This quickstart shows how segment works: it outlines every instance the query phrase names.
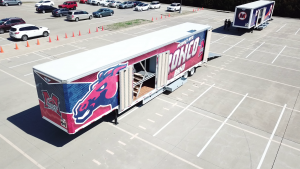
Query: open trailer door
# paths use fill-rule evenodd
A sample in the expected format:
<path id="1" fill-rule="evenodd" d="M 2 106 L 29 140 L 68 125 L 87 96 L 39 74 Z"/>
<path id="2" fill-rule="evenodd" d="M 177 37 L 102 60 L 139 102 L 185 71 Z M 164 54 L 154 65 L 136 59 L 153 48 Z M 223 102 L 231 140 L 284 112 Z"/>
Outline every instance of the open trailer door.
<path id="1" fill-rule="evenodd" d="M 132 66 L 127 67 L 127 68 L 120 71 L 119 72 L 119 92 L 120 100 L 119 98 L 120 103 L 120 107 L 119 112 L 123 111 L 125 109 L 131 105 L 132 103 L 132 99 L 133 95 L 132 93 L 133 85 L 133 81 L 132 76 L 133 78 Z"/>
<path id="2" fill-rule="evenodd" d="M 160 88 L 166 85 L 167 83 L 168 78 L 169 58 L 169 51 L 165 52 L 164 52 L 160 54 L 159 53 L 157 60 L 158 60 L 157 73 L 158 71 L 157 75 L 156 84 L 156 89 Z"/>

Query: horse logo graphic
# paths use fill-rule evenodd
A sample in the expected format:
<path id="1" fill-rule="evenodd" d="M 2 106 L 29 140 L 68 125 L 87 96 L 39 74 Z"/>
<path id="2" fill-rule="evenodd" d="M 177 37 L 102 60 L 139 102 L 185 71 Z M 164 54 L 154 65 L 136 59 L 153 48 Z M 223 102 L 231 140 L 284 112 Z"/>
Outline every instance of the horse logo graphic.
<path id="1" fill-rule="evenodd" d="M 122 69 L 126 68 L 127 67 L 127 63 L 125 64 L 120 64 L 102 71 L 98 73 L 97 78 L 98 79 L 91 84 L 90 83 L 89 90 L 82 99 L 79 100 L 73 108 L 73 118 L 75 119 L 75 123 L 78 124 L 82 124 L 88 120 L 98 108 L 103 107 L 110 106 L 111 110 L 117 106 L 118 106 L 118 97 L 117 99 L 118 93 L 118 72 Z"/>

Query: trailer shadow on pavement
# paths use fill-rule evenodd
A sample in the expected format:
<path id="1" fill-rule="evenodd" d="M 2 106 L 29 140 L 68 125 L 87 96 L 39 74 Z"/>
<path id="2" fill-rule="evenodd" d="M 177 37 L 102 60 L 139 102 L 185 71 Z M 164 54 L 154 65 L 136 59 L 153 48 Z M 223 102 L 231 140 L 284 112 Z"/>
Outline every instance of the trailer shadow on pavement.
<path id="1" fill-rule="evenodd" d="M 41 118 L 41 113 L 39 105 L 36 105 L 36 106 L 14 115 L 7 118 L 7 120 L 28 134 L 33 136 L 57 147 L 62 147 L 70 142 L 79 136 L 83 134 L 99 124 L 103 122 L 108 122 L 113 123 L 114 117 L 114 113 L 111 113 L 105 116 L 86 127 L 74 134 L 69 135 L 57 127 L 52 124 Z"/>
<path id="2" fill-rule="evenodd" d="M 217 33 L 229 35 L 241 36 L 247 33 L 251 33 L 251 30 L 243 29 L 238 29 L 231 27 L 228 29 L 226 27 L 225 31 L 223 26 L 220 26 L 220 27 L 213 29 L 213 31 L 211 32 Z"/>

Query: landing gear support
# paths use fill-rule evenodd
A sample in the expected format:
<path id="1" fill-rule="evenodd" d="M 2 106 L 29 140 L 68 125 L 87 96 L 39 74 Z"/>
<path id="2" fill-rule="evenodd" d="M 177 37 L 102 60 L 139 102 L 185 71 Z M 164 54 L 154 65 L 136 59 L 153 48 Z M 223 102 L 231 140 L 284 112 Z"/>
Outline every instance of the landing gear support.
<path id="1" fill-rule="evenodd" d="M 117 120 L 118 116 L 118 109 L 116 109 L 115 111 L 114 109 L 115 115 L 115 125 L 119 124 Z"/>

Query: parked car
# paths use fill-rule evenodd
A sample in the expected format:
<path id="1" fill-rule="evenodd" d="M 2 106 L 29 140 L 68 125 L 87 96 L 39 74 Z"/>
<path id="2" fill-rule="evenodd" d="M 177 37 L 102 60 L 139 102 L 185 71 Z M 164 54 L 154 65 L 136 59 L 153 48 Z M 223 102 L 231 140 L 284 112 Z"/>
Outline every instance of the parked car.
<path id="1" fill-rule="evenodd" d="M 24 41 L 28 40 L 28 38 L 36 37 L 38 36 L 42 36 L 46 37 L 49 36 L 50 32 L 50 30 L 46 27 L 40 27 L 30 24 L 23 24 L 19 25 L 16 25 L 11 27 L 10 32 L 10 37 L 13 39 L 20 39 Z"/>
<path id="2" fill-rule="evenodd" d="M 106 2 L 104 1 L 106 0 L 92 0 L 91 3 L 91 4 L 100 6 L 101 5 Z"/>
<path id="3" fill-rule="evenodd" d="M 26 23 L 22 18 L 12 17 L 11 18 L 7 18 L 3 19 L 0 20 L 0 34 L 2 34 L 6 31 L 9 31 L 10 30 L 12 26 L 21 24 L 25 24 Z"/>
<path id="4" fill-rule="evenodd" d="M 112 16 L 114 13 L 114 11 L 110 9 L 106 8 L 102 8 L 100 9 L 95 12 L 93 12 L 93 16 L 96 17 L 100 18 L 104 16 Z"/>
<path id="5" fill-rule="evenodd" d="M 6 6 L 13 5 L 20 5 L 18 6 L 22 5 L 22 2 L 20 0 L 0 0 L 0 5 Z"/>
<path id="6" fill-rule="evenodd" d="M 159 9 L 161 6 L 159 2 L 160 1 L 154 1 L 150 3 L 150 9 Z"/>
<path id="7" fill-rule="evenodd" d="M 58 6 L 58 8 L 65 8 L 72 9 L 76 10 L 77 4 L 77 2 L 75 1 L 67 1 L 65 2 L 61 5 Z"/>
<path id="8" fill-rule="evenodd" d="M 150 10 L 148 9 L 150 8 L 149 4 L 143 3 L 141 3 L 135 7 L 135 10 L 140 11 Z"/>
<path id="9" fill-rule="evenodd" d="M 134 3 L 134 7 L 135 7 L 143 2 L 137 1 L 132 2 Z"/>
<path id="10" fill-rule="evenodd" d="M 52 6 L 40 6 L 36 8 L 36 11 L 39 13 L 44 13 L 51 12 L 56 9 L 58 9 Z"/>
<path id="11" fill-rule="evenodd" d="M 87 13 L 89 12 L 78 10 L 73 10 L 69 11 L 67 16 L 67 20 L 79 22 L 77 21 L 84 19 L 89 19 L 91 20 L 93 16 L 92 15 L 92 14 Z"/>
<path id="12" fill-rule="evenodd" d="M 41 1 L 37 3 L 36 2 L 35 7 L 44 6 L 53 6 L 54 4 L 54 2 L 52 1 Z"/>
<path id="13" fill-rule="evenodd" d="M 52 15 L 55 16 L 59 16 L 60 17 L 68 15 L 69 9 L 65 8 L 59 8 L 61 9 L 56 9 L 52 11 Z"/>
<path id="14" fill-rule="evenodd" d="M 109 3 L 109 7 L 118 7 L 119 5 L 119 4 L 123 3 L 119 1 L 111 1 L 111 3 Z"/>
<path id="15" fill-rule="evenodd" d="M 102 5 L 102 6 L 107 7 L 108 7 L 109 3 L 113 2 L 110 0 L 106 0 Z"/>
<path id="16" fill-rule="evenodd" d="M 134 7 L 134 3 L 130 1 L 128 1 L 121 3 L 118 7 L 118 8 L 123 9 L 130 8 Z"/>
<path id="17" fill-rule="evenodd" d="M 80 0 L 80 3 L 84 3 L 87 4 L 88 2 L 88 0 Z"/>
<path id="18" fill-rule="evenodd" d="M 172 3 L 171 5 L 167 7 L 167 10 L 170 11 L 177 11 L 181 9 L 181 4 L 179 3 Z"/>

